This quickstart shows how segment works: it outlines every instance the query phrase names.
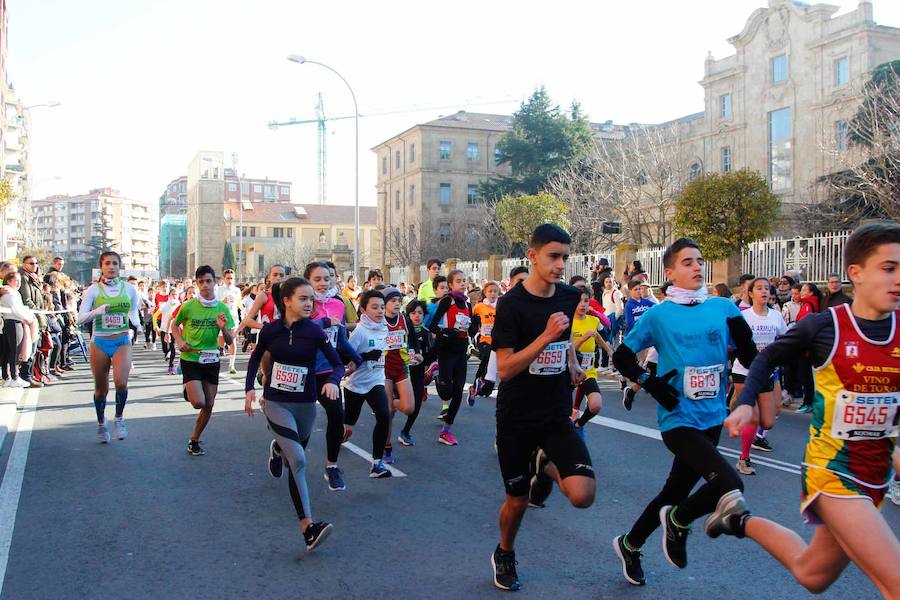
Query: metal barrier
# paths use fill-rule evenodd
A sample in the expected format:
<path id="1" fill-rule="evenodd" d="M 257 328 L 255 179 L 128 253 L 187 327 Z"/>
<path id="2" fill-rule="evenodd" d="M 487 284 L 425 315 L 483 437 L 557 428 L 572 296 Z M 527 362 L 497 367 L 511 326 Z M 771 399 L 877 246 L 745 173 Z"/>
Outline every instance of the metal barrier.
<path id="1" fill-rule="evenodd" d="M 802 280 L 817 283 L 826 283 L 829 275 L 834 273 L 839 274 L 843 282 L 847 282 L 843 261 L 843 249 L 851 231 L 841 231 L 803 238 L 797 237 L 788 239 L 772 238 L 751 243 L 746 251 L 742 253 L 741 262 L 743 272 L 762 277 L 774 277 L 783 275 L 789 271 L 800 271 Z"/>
<path id="2" fill-rule="evenodd" d="M 664 274 L 663 256 L 665 251 L 665 247 L 640 247 L 636 253 L 636 259 L 641 262 L 643 269 L 647 274 L 649 278 L 649 282 L 651 286 L 658 286 L 663 284 L 666 280 Z M 713 271 L 711 263 L 706 263 L 704 267 L 704 280 L 707 284 L 711 284 L 713 280 Z"/>

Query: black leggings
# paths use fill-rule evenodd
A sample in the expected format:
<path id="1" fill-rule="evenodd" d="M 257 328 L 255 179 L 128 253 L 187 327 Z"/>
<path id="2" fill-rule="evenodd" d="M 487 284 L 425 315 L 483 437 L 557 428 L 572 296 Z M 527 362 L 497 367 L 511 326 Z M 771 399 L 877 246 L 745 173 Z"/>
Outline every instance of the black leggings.
<path id="1" fill-rule="evenodd" d="M 377 385 L 364 394 L 355 393 L 348 389 L 344 389 L 345 415 L 344 421 L 347 425 L 354 426 L 358 421 L 363 403 L 368 403 L 375 414 L 376 423 L 372 435 L 373 448 L 372 453 L 374 459 L 379 460 L 383 458 L 384 447 L 387 442 L 388 430 L 388 425 L 390 417 L 385 389 L 383 385 Z"/>
<path id="2" fill-rule="evenodd" d="M 729 462 L 717 451 L 722 425 L 705 430 L 683 427 L 662 432 L 663 442 L 674 455 L 671 470 L 664 486 L 658 495 L 649 503 L 633 526 L 627 537 L 628 544 L 635 548 L 641 547 L 652 532 L 660 525 L 659 514 L 661 507 L 668 505 L 677 505 L 675 517 L 680 524 L 687 525 L 696 519 L 713 511 L 719 499 L 726 493 L 733 490 L 743 490 L 742 481 Z M 690 492 L 701 477 L 707 481 L 694 494 Z"/>
<path id="3" fill-rule="evenodd" d="M 406 423 L 402 430 L 403 435 L 409 436 L 412 428 L 419 414 L 423 400 L 423 396 L 425 388 L 424 383 L 425 364 L 411 365 L 409 369 L 410 380 L 413 391 L 415 406 L 413 413 L 407 416 Z"/>
<path id="4" fill-rule="evenodd" d="M 486 375 L 491 351 L 491 345 L 484 342 L 479 342 L 478 346 L 479 354 L 479 359 L 480 361 L 475 375 L 475 379 L 483 378 Z"/>
<path id="5" fill-rule="evenodd" d="M 327 460 L 333 463 L 337 462 L 344 433 L 344 412 L 342 400 L 339 395 L 338 400 L 330 400 L 325 396 L 320 393 L 318 397 L 318 401 L 325 410 L 327 418 L 326 438 L 327 452 Z M 320 384 L 325 381 L 325 377 L 328 373 L 318 374 L 316 378 Z"/>
<path id="6" fill-rule="evenodd" d="M 168 343 L 164 341 L 163 343 L 163 347 L 168 357 L 169 366 L 171 369 L 174 365 L 174 361 L 176 348 L 174 342 Z"/>
<path id="7" fill-rule="evenodd" d="M 23 340 L 24 332 L 22 322 L 10 319 L 6 319 L 3 326 L 2 335 L 0 339 L 0 358 L 2 358 L 2 375 L 3 379 L 10 379 L 15 377 L 19 354 Z"/>
<path id="8" fill-rule="evenodd" d="M 448 426 L 453 424 L 461 404 L 465 383 L 468 357 L 466 346 L 458 345 L 451 346 L 445 345 L 438 351 L 438 362 L 439 374 L 436 386 L 439 395 L 442 400 L 451 402 L 444 420 Z"/>

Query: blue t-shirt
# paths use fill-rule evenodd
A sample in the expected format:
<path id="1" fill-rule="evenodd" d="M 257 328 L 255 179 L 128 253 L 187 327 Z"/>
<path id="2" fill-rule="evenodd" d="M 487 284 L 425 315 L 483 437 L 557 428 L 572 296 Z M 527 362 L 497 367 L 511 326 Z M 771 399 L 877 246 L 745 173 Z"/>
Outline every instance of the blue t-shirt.
<path id="1" fill-rule="evenodd" d="M 679 391 L 679 404 L 672 412 L 657 405 L 657 416 L 660 429 L 666 431 L 679 427 L 688 427 L 703 430 L 722 424 L 726 416 L 726 394 L 728 347 L 733 345 L 726 320 L 733 317 L 741 318 L 741 313 L 733 303 L 723 298 L 710 298 L 701 304 L 689 306 L 666 301 L 645 312 L 623 342 L 635 353 L 652 346 L 656 348 L 659 355 L 657 373 L 662 375 L 675 368 L 678 374 L 668 382 Z"/>
<path id="2" fill-rule="evenodd" d="M 626 325 L 625 326 L 625 331 L 628 332 L 632 330 L 636 322 L 642 317 L 644 313 L 657 304 L 646 298 L 640 298 L 636 300 L 630 298 L 626 303 L 624 308 Z"/>

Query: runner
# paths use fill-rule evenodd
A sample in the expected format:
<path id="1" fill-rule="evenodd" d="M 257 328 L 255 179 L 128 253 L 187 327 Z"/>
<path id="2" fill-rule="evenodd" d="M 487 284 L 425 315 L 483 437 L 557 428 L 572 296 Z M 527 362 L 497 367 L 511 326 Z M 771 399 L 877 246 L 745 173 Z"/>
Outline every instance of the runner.
<path id="1" fill-rule="evenodd" d="M 249 328 L 256 331 L 260 330 L 264 324 L 277 320 L 275 300 L 270 291 L 275 284 L 281 282 L 285 277 L 285 268 L 279 264 L 273 264 L 269 269 L 267 276 L 265 289 L 261 286 L 257 293 L 256 297 L 240 323 L 238 329 Z"/>
<path id="2" fill-rule="evenodd" d="M 174 361 L 176 348 L 172 332 L 172 322 L 180 306 L 175 296 L 171 295 L 168 299 L 160 305 L 159 311 L 152 316 L 153 326 L 158 333 L 162 343 L 164 351 L 167 351 L 168 369 L 167 373 L 170 375 L 175 375 Z M 189 300 L 195 296 L 195 288 L 191 287 L 186 295 Z"/>
<path id="3" fill-rule="evenodd" d="M 753 340 L 759 352 L 775 341 L 776 337 L 783 335 L 788 330 L 780 311 L 769 309 L 768 304 L 770 284 L 766 278 L 757 278 L 748 284 L 752 304 L 751 308 L 742 311 L 742 315 L 749 325 L 753 334 Z M 772 429 L 779 406 L 775 389 L 777 382 L 777 370 L 773 370 L 770 378 L 759 394 L 757 408 L 754 412 L 754 421 L 760 423 L 763 430 Z M 741 454 L 735 468 L 743 475 L 754 475 L 755 471 L 750 459 L 751 447 L 761 448 L 756 424 L 747 426 L 741 434 Z M 740 360 L 735 360 L 732 370 L 732 379 L 734 383 L 734 399 L 739 396 L 744 386 L 748 369 Z M 770 448 L 765 440 L 763 448 Z"/>
<path id="4" fill-rule="evenodd" d="M 571 410 L 571 385 L 581 383 L 584 377 L 570 342 L 570 325 L 580 298 L 580 291 L 561 283 L 572 238 L 557 225 L 545 224 L 534 229 L 527 254 L 533 268 L 524 283 L 511 288 L 499 301 L 492 335 L 500 380 L 497 401 L 497 451 L 506 494 L 500 513 L 500 541 L 491 558 L 495 587 L 517 591 L 520 587 L 516 568 L 515 539 L 530 498 L 539 487 L 543 498 L 549 493 L 554 479 L 573 506 L 584 509 L 592 505 L 595 493 L 594 472 L 588 450 L 576 433 L 569 418 Z"/>
<path id="5" fill-rule="evenodd" d="M 158 312 L 162 303 L 167 301 L 170 296 L 170 290 L 166 281 L 159 281 L 156 286 L 156 290 L 153 297 L 153 313 Z M 149 341 L 149 349 L 155 352 L 156 348 L 157 333 L 154 328 L 151 332 L 151 337 Z"/>
<path id="6" fill-rule="evenodd" d="M 667 290 L 667 300 L 646 311 L 613 354 L 613 362 L 618 371 L 631 381 L 639 383 L 658 403 L 657 416 L 663 442 L 674 457 L 668 478 L 662 490 L 646 507 L 629 532 L 613 539 L 613 547 L 622 562 L 624 578 L 633 585 L 645 585 L 645 578 L 641 564 L 641 547 L 652 532 L 661 524 L 663 552 L 669 563 L 679 568 L 687 567 L 686 542 L 692 520 L 715 510 L 718 500 L 731 492 L 742 498 L 743 485 L 740 477 L 717 449 L 726 410 L 725 396 L 729 345 L 735 346 L 737 356 L 748 365 L 756 354 L 750 329 L 735 305 L 726 299 L 708 298 L 703 275 L 704 261 L 696 243 L 686 237 L 675 241 L 665 252 L 663 258 L 665 278 L 673 283 Z M 658 377 L 641 368 L 636 354 L 652 345 L 658 350 Z M 702 477 L 706 481 L 695 493 L 690 492 Z"/>
<path id="7" fill-rule="evenodd" d="M 623 331 L 626 336 L 634 327 L 646 311 L 656 305 L 642 294 L 642 281 L 638 279 L 633 279 L 628 282 L 627 286 L 630 297 L 625 304 L 625 323 Z M 637 382 L 633 382 L 629 385 L 623 379 L 623 406 L 630 411 L 640 386 Z M 650 350 L 638 354 L 640 364 L 645 363 Z"/>
<path id="8" fill-rule="evenodd" d="M 338 286 L 337 270 L 335 264 L 331 261 L 323 261 L 328 268 L 330 273 L 330 287 L 328 291 L 329 296 L 339 299 L 344 304 L 345 310 L 345 315 L 342 321 L 344 326 L 348 332 L 352 332 L 355 328 L 358 321 L 358 318 L 355 305 L 350 299 L 340 293 L 341 291 Z"/>
<path id="9" fill-rule="evenodd" d="M 237 324 L 240 322 L 239 315 L 239 310 L 241 294 L 241 290 L 234 284 L 234 271 L 231 269 L 226 269 L 223 273 L 223 284 L 215 286 L 215 297 L 229 308 L 233 324 Z M 230 344 L 224 344 L 225 350 L 228 354 L 229 358 L 229 374 L 232 375 L 238 374 L 235 366 L 237 346 L 236 339 L 238 330 L 236 326 L 232 332 L 232 336 L 235 341 Z"/>
<path id="10" fill-rule="evenodd" d="M 723 534 L 750 537 L 786 567 L 800 584 L 815 594 L 825 591 L 852 561 L 870 578 L 885 598 L 900 599 L 900 543 L 879 510 L 890 483 L 892 455 L 895 451 L 900 413 L 900 371 L 897 367 L 900 343 L 900 225 L 889 221 L 861 226 L 850 235 L 844 248 L 844 263 L 855 293 L 852 305 L 841 304 L 824 313 L 811 315 L 765 349 L 752 364 L 736 408 L 725 424 L 732 438 L 753 421 L 753 408 L 773 369 L 799 354 L 809 352 L 815 370 L 815 393 L 809 439 L 801 469 L 801 513 L 808 524 L 818 525 L 808 545 L 798 534 L 767 519 L 751 516 L 741 498 L 724 498 L 704 527 L 710 538 Z"/>
<path id="11" fill-rule="evenodd" d="M 306 476 L 306 447 L 315 422 L 317 393 L 333 402 L 340 402 L 339 383 L 344 371 L 341 361 L 321 327 L 310 320 L 314 296 L 313 288 L 306 279 L 292 277 L 280 284 L 279 294 L 284 316 L 262 328 L 257 345 L 250 358 L 245 381 L 245 412 L 252 417 L 255 398 L 254 383 L 263 355 L 268 352 L 271 359 L 265 379 L 263 412 L 266 417 L 271 432 L 289 466 L 288 477 L 290 493 L 302 529 L 307 551 L 312 551 L 328 537 L 333 527 L 330 523 L 313 521 Z M 318 378 L 315 374 L 319 352 L 325 356 L 332 368 L 326 377 Z"/>
<path id="12" fill-rule="evenodd" d="M 418 356 L 414 355 L 410 357 L 409 368 L 409 378 L 412 386 L 415 405 L 412 413 L 407 416 L 406 423 L 398 437 L 398 441 L 405 446 L 415 446 L 415 441 L 411 434 L 411 429 L 417 418 L 422 404 L 428 397 L 425 385 L 425 369 L 436 360 L 433 337 L 423 323 L 425 312 L 425 304 L 417 300 L 412 300 L 407 304 L 406 311 L 409 322 L 413 325 L 415 337 L 420 351 Z"/>
<path id="13" fill-rule="evenodd" d="M 203 456 L 205 452 L 200 443 L 200 436 L 209 422 L 214 405 L 219 381 L 220 361 L 218 342 L 220 334 L 227 345 L 233 342 L 234 324 L 228 306 L 216 299 L 214 290 L 216 278 L 212 267 L 205 265 L 198 268 L 195 274 L 200 296 L 185 301 L 180 307 L 172 323 L 175 345 L 179 351 L 185 397 L 199 413 L 186 450 L 193 456 Z"/>
<path id="14" fill-rule="evenodd" d="M 415 401 L 409 371 L 410 360 L 421 362 L 423 358 L 413 326 L 403 313 L 401 307 L 402 293 L 396 288 L 389 287 L 382 291 L 385 299 L 384 320 L 387 326 L 387 333 L 385 341 L 385 388 L 389 404 L 388 436 L 385 444 L 384 459 L 385 464 L 393 464 L 396 460 L 392 453 L 392 423 L 395 412 L 398 408 L 407 416 L 415 411 Z"/>
<path id="15" fill-rule="evenodd" d="M 92 341 L 89 355 L 94 384 L 93 398 L 98 424 L 98 438 L 100 443 L 109 443 L 110 435 L 105 416 L 106 399 L 109 388 L 109 372 L 112 367 L 116 401 L 115 422 L 116 438 L 123 441 L 127 436 L 127 430 L 123 416 L 128 394 L 128 380 L 132 359 L 132 346 L 130 338 L 130 325 L 140 326 L 139 308 L 140 299 L 136 289 L 120 277 L 121 258 L 117 252 L 107 251 L 101 254 L 98 262 L 101 274 L 98 282 L 90 286 L 83 295 L 78 317 L 78 325 L 92 320 Z"/>
<path id="16" fill-rule="evenodd" d="M 385 390 L 385 361 L 384 352 L 387 327 L 384 321 L 384 296 L 378 290 L 369 290 L 362 294 L 360 304 L 362 311 L 359 324 L 349 339 L 350 344 L 364 361 L 344 382 L 345 392 L 345 440 L 352 436 L 352 429 L 359 417 L 363 403 L 368 403 L 374 414 L 376 422 L 372 435 L 372 450 L 373 462 L 369 477 L 374 478 L 392 477 L 392 474 L 383 461 L 384 447 L 387 440 L 389 415 L 388 402 Z"/>
<path id="17" fill-rule="evenodd" d="M 467 366 L 469 339 L 476 332 L 472 322 L 472 308 L 465 293 L 466 285 L 466 275 L 459 269 L 450 271 L 447 278 L 450 288 L 450 293 L 439 301 L 428 329 L 437 337 L 437 350 L 438 372 L 436 386 L 443 403 L 450 403 L 445 413 L 442 407 L 440 418 L 444 423 L 438 437 L 440 443 L 450 446 L 455 446 L 459 443 L 451 431 L 454 421 L 461 404 L 465 383 Z"/>
<path id="18" fill-rule="evenodd" d="M 579 287 L 581 294 L 572 325 L 572 342 L 581 368 L 585 373 L 585 379 L 578 387 L 576 397 L 578 398 L 573 406 L 573 418 L 576 430 L 583 439 L 584 435 L 583 426 L 601 411 L 602 405 L 602 398 L 597 379 L 596 358 L 596 353 L 598 345 L 611 355 L 613 351 L 603 338 L 600 331 L 600 321 L 597 317 L 587 314 L 591 293 L 588 287 Z M 581 397 L 586 397 L 588 403 L 585 411 L 579 416 Z"/>
<path id="19" fill-rule="evenodd" d="M 438 258 L 428 258 L 426 264 L 427 276 L 426 280 L 420 283 L 417 293 L 417 299 L 424 303 L 428 304 L 435 295 L 435 288 L 434 279 L 439 275 L 443 262 Z"/>
<path id="20" fill-rule="evenodd" d="M 473 311 L 474 327 L 478 330 L 477 347 L 479 354 L 479 365 L 475 375 L 475 379 L 468 391 L 468 403 L 470 407 L 475 405 L 475 397 L 480 395 L 488 398 L 493 391 L 494 381 L 484 381 L 490 359 L 492 339 L 491 335 L 495 319 L 496 305 L 500 290 L 498 282 L 488 281 L 483 288 L 483 300 L 474 306 Z"/>

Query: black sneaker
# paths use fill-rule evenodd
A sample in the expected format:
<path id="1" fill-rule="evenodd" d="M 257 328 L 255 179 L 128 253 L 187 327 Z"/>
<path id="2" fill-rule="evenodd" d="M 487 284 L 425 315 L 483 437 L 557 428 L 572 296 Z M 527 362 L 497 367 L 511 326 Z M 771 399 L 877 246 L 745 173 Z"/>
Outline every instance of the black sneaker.
<path id="1" fill-rule="evenodd" d="M 544 508 L 546 500 L 552 492 L 554 480 L 544 472 L 544 467 L 550 462 L 543 450 L 539 448 L 535 453 L 532 460 L 532 474 L 529 493 L 529 506 L 533 508 Z"/>
<path id="2" fill-rule="evenodd" d="M 201 456 L 205 455 L 205 451 L 200 445 L 199 441 L 195 440 L 190 440 L 187 447 L 187 452 L 193 456 Z"/>
<path id="3" fill-rule="evenodd" d="M 629 386 L 624 389 L 623 396 L 623 406 L 627 411 L 631 411 L 632 407 L 634 401 L 636 396 L 636 392 Z"/>
<path id="4" fill-rule="evenodd" d="M 766 438 L 756 436 L 753 441 L 751 447 L 753 449 L 764 452 L 772 452 L 773 449 L 768 442 Z"/>
<path id="5" fill-rule="evenodd" d="M 494 584 L 497 588 L 510 591 L 516 591 L 521 588 L 516 571 L 516 563 L 514 551 L 506 552 L 502 551 L 498 543 L 491 559 L 494 575 Z"/>
<path id="6" fill-rule="evenodd" d="M 326 466 L 324 477 L 328 484 L 330 491 L 339 491 L 347 489 L 342 478 L 342 470 L 336 465 L 332 466 Z"/>
<path id="7" fill-rule="evenodd" d="M 272 439 L 270 446 L 270 451 L 268 461 L 268 469 L 271 475 L 276 478 L 280 478 L 283 471 L 283 459 L 276 441 Z"/>
<path id="8" fill-rule="evenodd" d="M 684 528 L 674 525 L 671 520 L 670 516 L 673 506 L 667 505 L 660 509 L 659 515 L 664 534 L 662 538 L 663 551 L 666 559 L 672 565 L 682 569 L 687 566 L 686 545 L 687 536 L 690 532 L 690 528 Z"/>
<path id="9" fill-rule="evenodd" d="M 307 552 L 310 552 L 317 548 L 330 534 L 333 528 L 332 524 L 324 522 L 315 522 L 309 524 L 303 534 L 306 545 Z"/>
<path id="10" fill-rule="evenodd" d="M 622 563 L 623 574 L 626 580 L 633 585 L 644 586 L 646 582 L 641 563 L 641 552 L 637 550 L 632 551 L 627 549 L 624 544 L 625 535 L 619 535 L 613 541 L 613 548 Z"/>
<path id="11" fill-rule="evenodd" d="M 745 536 L 744 529 L 747 519 L 751 516 L 746 502 L 740 490 L 732 490 L 721 497 L 717 503 L 716 510 L 705 520 L 704 529 L 709 537 L 715 538 L 723 534 L 730 535 L 740 538 Z"/>
<path id="12" fill-rule="evenodd" d="M 392 476 L 391 472 L 385 465 L 382 460 L 376 460 L 373 464 L 369 474 L 369 478 L 388 478 Z"/>

